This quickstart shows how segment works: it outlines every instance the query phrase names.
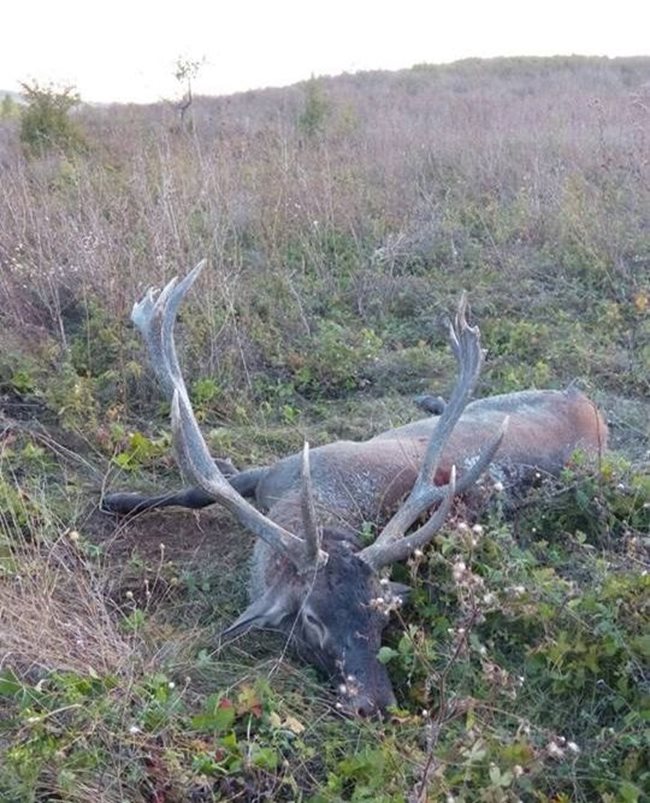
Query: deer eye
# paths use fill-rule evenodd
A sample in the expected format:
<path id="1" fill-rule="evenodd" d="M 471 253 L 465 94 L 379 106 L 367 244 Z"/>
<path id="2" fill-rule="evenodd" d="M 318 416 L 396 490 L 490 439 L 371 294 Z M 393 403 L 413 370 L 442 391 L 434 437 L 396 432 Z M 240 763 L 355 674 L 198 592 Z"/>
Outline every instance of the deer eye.
<path id="1" fill-rule="evenodd" d="M 323 647 L 327 639 L 327 631 L 321 620 L 318 617 L 306 611 L 303 615 L 303 624 L 309 635 Z"/>

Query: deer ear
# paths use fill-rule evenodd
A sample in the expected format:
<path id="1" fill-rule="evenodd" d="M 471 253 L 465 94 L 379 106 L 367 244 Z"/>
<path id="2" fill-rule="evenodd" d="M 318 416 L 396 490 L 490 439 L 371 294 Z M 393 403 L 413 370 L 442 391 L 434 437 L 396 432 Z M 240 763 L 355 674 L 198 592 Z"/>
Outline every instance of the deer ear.
<path id="1" fill-rule="evenodd" d="M 278 627 L 284 618 L 295 612 L 295 606 L 292 597 L 287 588 L 279 584 L 269 588 L 262 596 L 252 602 L 240 616 L 233 623 L 221 633 L 221 637 L 233 637 L 253 628 L 261 629 Z"/>
<path id="2" fill-rule="evenodd" d="M 395 582 L 389 582 L 389 588 L 391 595 L 400 598 L 403 604 L 408 603 L 409 599 L 412 589 L 410 586 Z"/>

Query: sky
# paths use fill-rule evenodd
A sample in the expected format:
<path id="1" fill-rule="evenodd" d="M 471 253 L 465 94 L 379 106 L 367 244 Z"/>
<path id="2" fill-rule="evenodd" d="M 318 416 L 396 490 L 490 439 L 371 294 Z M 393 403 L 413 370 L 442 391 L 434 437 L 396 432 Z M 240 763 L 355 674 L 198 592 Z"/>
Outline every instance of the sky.
<path id="1" fill-rule="evenodd" d="M 179 58 L 201 63 L 193 88 L 197 94 L 217 95 L 270 86 L 284 86 L 315 76 L 371 69 L 401 69 L 420 63 L 443 63 L 469 57 L 575 54 L 617 56 L 650 54 L 650 0 L 366 0 L 175 0 L 113 0 L 101 3 L 91 0 L 4 0 L 0 6 L 0 90 L 18 91 L 20 81 L 74 85 L 86 102 L 149 102 L 180 97 L 183 89 L 173 75 Z"/>

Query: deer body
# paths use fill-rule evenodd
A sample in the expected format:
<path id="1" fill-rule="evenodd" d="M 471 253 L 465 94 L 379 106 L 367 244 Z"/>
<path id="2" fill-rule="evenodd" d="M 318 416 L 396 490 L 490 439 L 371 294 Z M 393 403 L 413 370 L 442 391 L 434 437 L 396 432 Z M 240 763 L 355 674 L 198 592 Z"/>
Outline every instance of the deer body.
<path id="1" fill-rule="evenodd" d="M 435 478 L 436 485 L 445 485 L 453 464 L 460 470 L 472 464 L 483 448 L 508 416 L 508 426 L 489 470 L 498 479 L 514 474 L 519 484 L 523 475 L 535 471 L 556 474 L 565 466 L 574 451 L 581 450 L 596 454 L 606 447 L 607 427 L 595 405 L 581 392 L 571 388 L 565 391 L 547 390 L 517 392 L 480 399 L 467 405 L 442 452 Z M 377 521 L 386 518 L 413 486 L 428 444 L 438 425 L 439 417 L 431 416 L 381 433 L 364 442 L 338 441 L 310 449 L 311 473 L 315 490 L 325 515 L 357 527 L 361 521 Z M 260 477 L 255 490 L 256 503 L 271 512 L 275 504 L 300 484 L 301 454 L 293 454 L 276 462 Z"/>
<path id="2" fill-rule="evenodd" d="M 434 480 L 439 486 L 448 482 L 453 464 L 462 470 L 473 464 L 488 441 L 509 416 L 509 425 L 488 470 L 491 476 L 505 486 L 503 493 L 516 492 L 533 472 L 558 473 L 577 449 L 596 455 L 606 446 L 607 428 L 598 410 L 585 395 L 573 389 L 564 391 L 546 390 L 514 393 L 477 400 L 466 407 L 442 453 Z M 439 422 L 435 416 L 383 432 L 364 442 L 338 441 L 310 450 L 311 473 L 319 519 L 329 530 L 324 533 L 323 548 L 329 553 L 353 555 L 361 549 L 358 535 L 364 522 L 385 523 L 414 485 L 428 443 Z M 391 685 L 384 666 L 367 658 L 379 651 L 381 627 L 362 627 L 368 599 L 380 597 L 383 588 L 366 577 L 361 567 L 351 565 L 346 572 L 348 582 L 340 583 L 341 570 L 328 577 L 321 593 L 312 596 L 337 601 L 337 611 L 346 611 L 356 624 L 344 623 L 339 639 L 359 631 L 376 633 L 373 643 L 351 643 L 364 660 L 347 661 L 348 676 L 356 677 L 358 664 L 373 672 L 374 701 L 382 708 L 393 702 Z M 268 511 L 268 516 L 292 532 L 301 525 L 300 499 L 301 461 L 298 453 L 277 461 L 260 479 L 255 494 L 258 505 Z M 272 591 L 279 578 L 287 589 L 295 582 L 295 568 L 265 542 L 257 539 L 251 564 L 249 594 L 253 603 Z M 322 653 L 304 655 L 309 660 L 332 672 L 336 669 L 322 660 Z M 372 706 L 366 698 L 357 696 L 355 703 L 358 711 Z M 349 591 L 362 587 L 361 604 Z M 233 632 L 243 624 L 239 621 L 233 627 Z"/>
<path id="3" fill-rule="evenodd" d="M 172 334 L 178 307 L 202 268 L 202 263 L 178 284 L 173 280 L 156 296 L 150 290 L 131 315 L 145 337 L 152 363 L 162 387 L 172 403 L 172 428 L 179 465 L 199 486 L 152 499 L 135 494 L 112 494 L 103 499 L 106 510 L 124 513 L 175 504 L 198 508 L 217 502 L 229 509 L 244 527 L 258 535 L 251 566 L 250 605 L 223 634 L 232 636 L 253 627 L 276 628 L 289 636 L 306 659 L 338 678 L 344 709 L 367 715 L 391 705 L 395 700 L 386 668 L 376 658 L 389 611 L 399 602 L 407 589 L 389 582 L 381 570 L 427 544 L 443 524 L 455 494 L 468 493 L 487 467 L 505 488 L 516 488 L 533 471 L 558 473 L 577 448 L 597 455 L 606 446 L 607 426 L 591 401 L 578 391 L 526 391 L 468 402 L 483 362 L 478 328 L 466 324 L 466 301 L 462 298 L 454 325 L 450 325 L 450 342 L 460 369 L 456 385 L 442 414 L 389 430 L 363 442 L 338 441 L 283 458 L 271 466 L 232 474 L 228 462 L 211 459 L 196 421 L 178 363 Z M 366 521 L 383 527 L 373 544 L 362 546 L 359 536 Z M 245 500 L 253 495 L 257 508 Z"/>

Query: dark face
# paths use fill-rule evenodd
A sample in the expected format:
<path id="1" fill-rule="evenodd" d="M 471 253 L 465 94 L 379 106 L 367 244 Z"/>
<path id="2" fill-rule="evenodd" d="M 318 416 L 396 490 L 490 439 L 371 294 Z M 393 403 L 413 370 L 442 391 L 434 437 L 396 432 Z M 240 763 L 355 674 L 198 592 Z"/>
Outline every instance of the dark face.
<path id="1" fill-rule="evenodd" d="M 388 621 L 389 587 L 381 583 L 373 570 L 354 554 L 348 551 L 331 550 L 327 564 L 313 577 L 303 579 L 309 590 L 303 598 L 297 617 L 294 636 L 299 653 L 309 662 L 318 666 L 332 676 L 339 688 L 342 709 L 365 717 L 396 703 L 386 667 L 378 661 L 377 655 L 381 645 L 382 632 Z"/>
<path id="2" fill-rule="evenodd" d="M 391 610 L 399 606 L 410 589 L 379 578 L 373 569 L 354 553 L 358 547 L 348 534 L 326 530 L 322 542 L 329 555 L 328 562 L 315 573 L 299 574 L 288 564 L 261 596 L 257 597 L 240 616 L 222 635 L 233 636 L 253 627 L 283 631 L 290 636 L 299 654 L 308 662 L 328 673 L 337 685 L 340 695 L 340 708 L 346 712 L 365 716 L 372 715 L 396 703 L 386 668 L 377 658 L 381 643 L 381 637 Z"/>

